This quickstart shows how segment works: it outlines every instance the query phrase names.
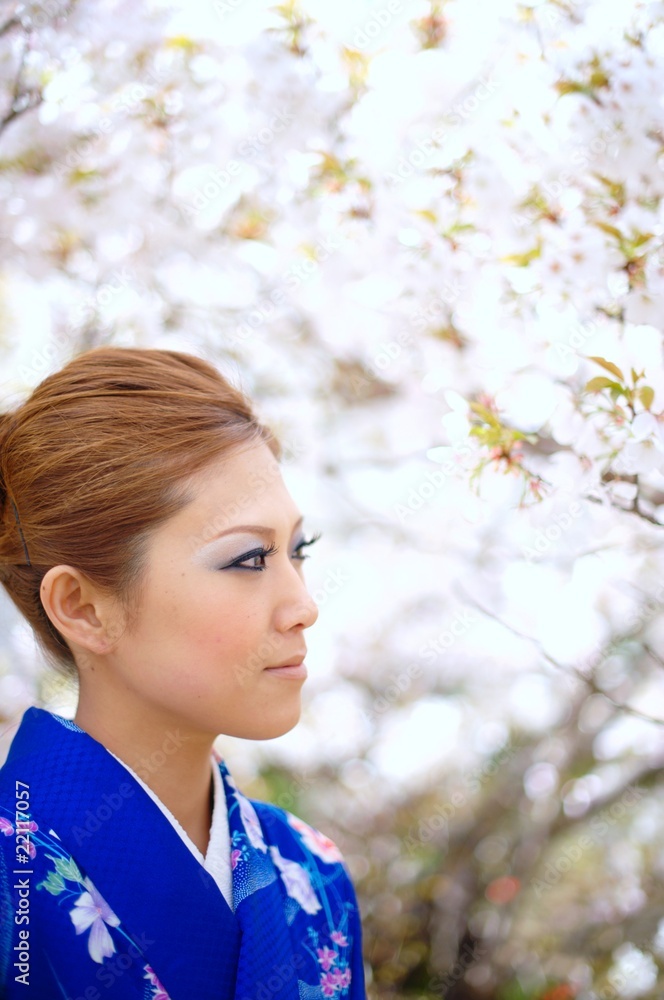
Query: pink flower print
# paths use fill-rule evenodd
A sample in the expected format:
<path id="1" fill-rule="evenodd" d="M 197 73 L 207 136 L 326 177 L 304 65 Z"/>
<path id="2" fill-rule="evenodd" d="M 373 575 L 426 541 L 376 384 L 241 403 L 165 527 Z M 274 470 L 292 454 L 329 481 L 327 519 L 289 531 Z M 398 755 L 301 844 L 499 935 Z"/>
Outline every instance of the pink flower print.
<path id="1" fill-rule="evenodd" d="M 300 834 L 303 841 L 309 850 L 328 863 L 343 861 L 343 857 L 337 845 L 329 838 L 297 817 L 289 813 L 288 821 Z"/>
<path id="2" fill-rule="evenodd" d="M 348 966 L 342 970 L 337 968 L 329 974 L 334 977 L 334 980 L 337 986 L 342 989 L 348 986 L 351 981 L 351 972 Z"/>
<path id="3" fill-rule="evenodd" d="M 337 952 L 330 949 L 327 947 L 317 949 L 318 961 L 322 966 L 325 971 L 329 970 L 334 963 L 334 959 L 338 956 Z"/>
<path id="4" fill-rule="evenodd" d="M 151 1000 L 170 1000 L 170 998 L 151 966 L 148 964 L 144 965 L 145 973 L 144 978 L 148 978 L 153 988 L 153 992 L 151 996 Z"/>
<path id="5" fill-rule="evenodd" d="M 331 940 L 341 947 L 347 946 L 348 942 L 345 936 L 342 932 L 338 931 L 333 931 L 330 935 Z"/>
<path id="6" fill-rule="evenodd" d="M 70 916 L 78 934 L 90 928 L 90 935 L 88 941 L 88 950 L 91 957 L 94 961 L 102 963 L 104 957 L 110 957 L 116 950 L 112 939 L 107 929 L 106 924 L 117 927 L 120 921 L 87 876 L 82 883 L 88 888 L 76 901 L 74 909 L 70 911 Z"/>
<path id="7" fill-rule="evenodd" d="M 232 870 L 234 870 L 242 854 L 241 850 L 237 849 L 233 849 L 231 853 L 231 866 Z"/>
<path id="8" fill-rule="evenodd" d="M 332 996 L 338 988 L 333 974 L 329 972 L 325 972 L 321 977 L 320 982 L 321 989 L 324 996 Z"/>
<path id="9" fill-rule="evenodd" d="M 13 834 L 14 829 L 11 823 L 7 820 L 1 817 L 0 818 L 0 830 L 5 836 L 9 836 Z"/>

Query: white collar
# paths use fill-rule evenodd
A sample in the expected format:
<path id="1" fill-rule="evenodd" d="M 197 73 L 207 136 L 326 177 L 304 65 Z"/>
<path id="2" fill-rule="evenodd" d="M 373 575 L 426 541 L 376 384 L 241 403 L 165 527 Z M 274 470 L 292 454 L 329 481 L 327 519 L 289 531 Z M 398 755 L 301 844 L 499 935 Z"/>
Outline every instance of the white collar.
<path id="1" fill-rule="evenodd" d="M 108 752 L 126 768 L 156 804 L 171 823 L 183 841 L 203 867 L 211 874 L 231 909 L 234 909 L 232 895 L 232 875 L 230 861 L 230 841 L 227 810 L 224 787 L 218 762 L 213 752 L 210 758 L 213 778 L 213 809 L 209 843 L 205 858 L 167 806 L 161 801 L 150 787 L 123 761 L 109 750 Z"/>

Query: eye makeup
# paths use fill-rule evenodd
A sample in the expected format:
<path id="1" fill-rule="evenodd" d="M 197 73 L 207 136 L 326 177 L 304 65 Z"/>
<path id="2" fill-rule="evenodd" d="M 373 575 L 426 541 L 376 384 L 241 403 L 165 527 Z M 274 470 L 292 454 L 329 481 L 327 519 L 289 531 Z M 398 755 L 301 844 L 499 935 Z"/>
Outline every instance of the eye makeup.
<path id="1" fill-rule="evenodd" d="M 253 549 L 243 554 L 236 559 L 219 569 L 228 569 L 232 568 L 247 569 L 254 571 L 261 571 L 267 568 L 264 564 L 260 566 L 244 566 L 240 564 L 256 558 L 260 558 L 264 561 L 266 557 L 279 551 L 279 547 L 273 543 L 268 547 L 261 547 Z M 297 553 L 306 546 L 314 544 L 321 536 L 322 532 L 317 532 L 311 539 L 302 539 L 295 547 L 293 552 Z M 310 556 L 297 554 L 292 557 L 303 561 Z"/>

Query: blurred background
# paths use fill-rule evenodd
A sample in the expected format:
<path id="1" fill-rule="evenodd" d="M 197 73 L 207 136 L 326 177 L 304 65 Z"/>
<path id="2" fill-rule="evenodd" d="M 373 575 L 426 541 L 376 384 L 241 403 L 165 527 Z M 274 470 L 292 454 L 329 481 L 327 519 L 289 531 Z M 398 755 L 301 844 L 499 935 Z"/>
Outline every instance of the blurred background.
<path id="1" fill-rule="evenodd" d="M 220 738 L 218 744 L 243 791 L 290 809 L 329 834 L 344 852 L 360 898 L 369 996 L 374 1000 L 581 1000 L 664 996 L 664 675 L 664 370 L 662 357 L 664 138 L 664 3 L 633 0 L 306 0 L 275 5 L 257 0 L 49 0 L 39 3 L 0 2 L 0 409 L 17 406 L 45 376 L 82 351 L 102 344 L 186 350 L 209 360 L 249 393 L 284 444 L 283 476 L 310 529 L 324 532 L 304 571 L 321 613 L 311 632 L 301 721 L 289 734 L 263 743 Z M 77 693 L 44 668 L 28 630 L 3 592 L 0 599 L 0 760 L 24 710 L 32 703 L 73 717 Z"/>

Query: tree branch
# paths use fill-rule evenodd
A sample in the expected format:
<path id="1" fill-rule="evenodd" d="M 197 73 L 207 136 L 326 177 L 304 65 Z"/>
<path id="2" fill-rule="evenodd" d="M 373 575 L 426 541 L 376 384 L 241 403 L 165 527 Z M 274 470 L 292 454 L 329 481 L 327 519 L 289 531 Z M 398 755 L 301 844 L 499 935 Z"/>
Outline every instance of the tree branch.
<path id="1" fill-rule="evenodd" d="M 22 80 L 27 44 L 24 38 L 24 43 L 21 53 L 17 70 L 12 88 L 9 109 L 0 120 L 0 136 L 11 122 L 40 104 L 42 100 L 42 91 L 31 88 L 23 88 Z M 8 30 L 8 26 L 12 26 L 12 21 L 17 20 L 12 18 L 3 27 L 2 31 Z"/>
<path id="2" fill-rule="evenodd" d="M 457 583 L 457 587 L 462 593 L 465 600 L 472 604 L 480 611 L 503 626 L 515 635 L 530 642 L 536 646 L 540 655 L 549 663 L 558 670 L 583 682 L 595 694 L 599 694 L 617 709 L 621 710 L 645 721 L 659 725 L 664 727 L 664 719 L 652 716 L 639 710 L 624 702 L 619 702 L 614 699 L 596 684 L 592 675 L 587 675 L 577 668 L 573 666 L 568 667 L 560 663 L 548 654 L 542 647 L 541 643 L 533 637 L 521 632 L 487 609 L 465 590 L 462 585 Z"/>

